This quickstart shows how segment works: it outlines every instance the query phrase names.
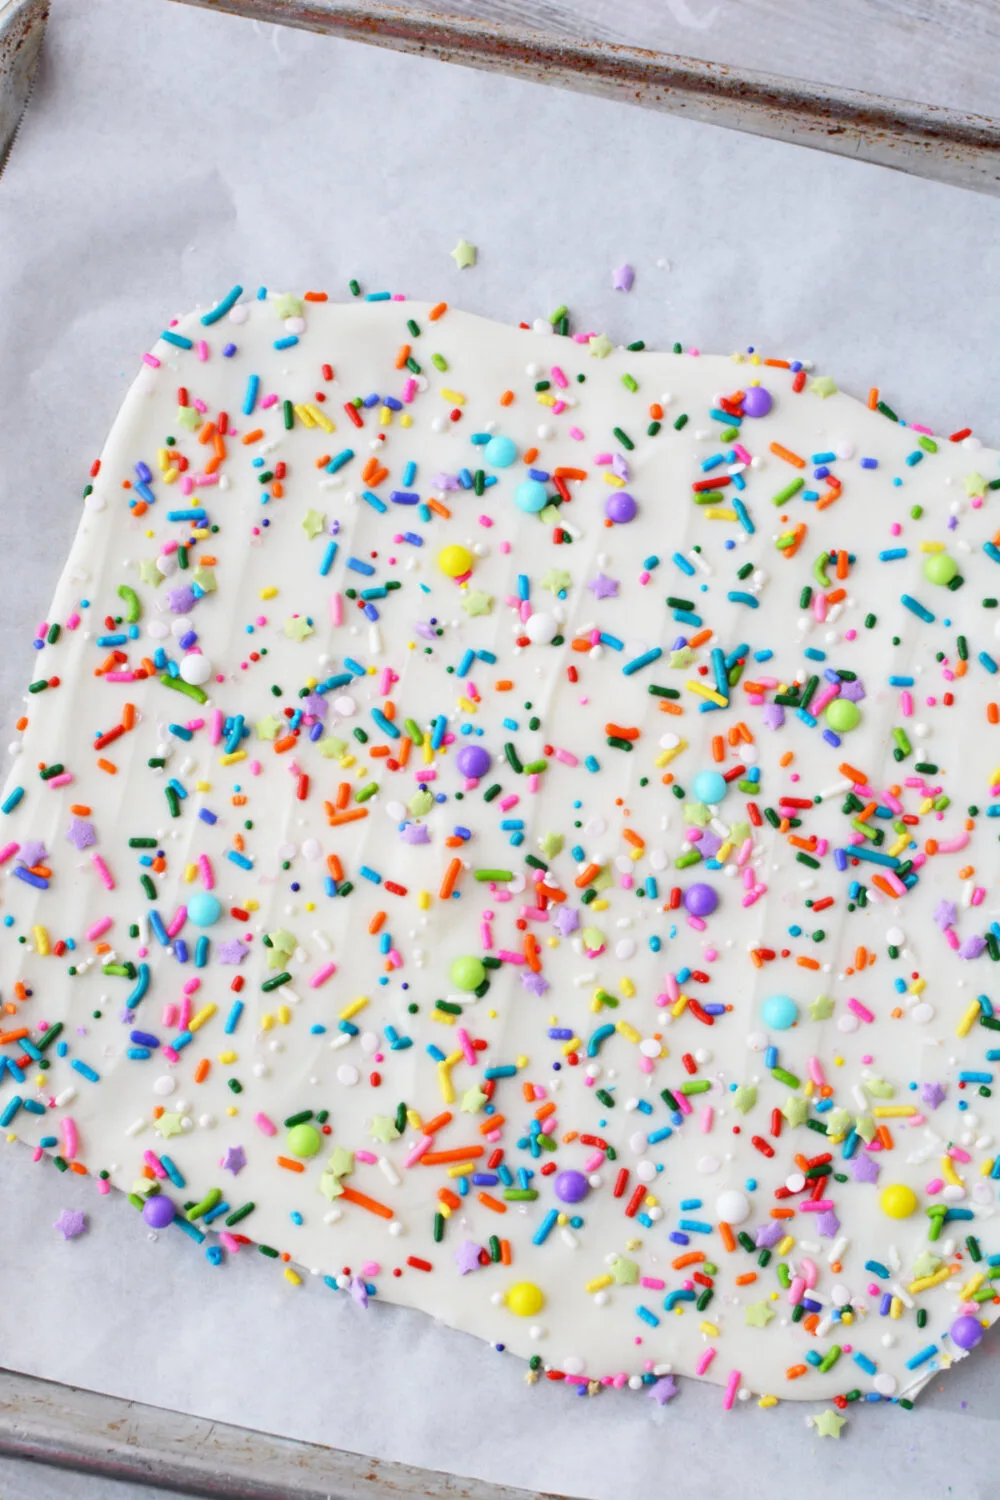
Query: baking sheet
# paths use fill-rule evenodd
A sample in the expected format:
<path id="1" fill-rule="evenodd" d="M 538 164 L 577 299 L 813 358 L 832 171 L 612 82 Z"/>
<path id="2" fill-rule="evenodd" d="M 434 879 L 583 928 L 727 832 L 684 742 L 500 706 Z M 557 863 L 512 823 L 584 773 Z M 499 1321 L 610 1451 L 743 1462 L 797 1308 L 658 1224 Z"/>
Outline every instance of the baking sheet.
<path id="1" fill-rule="evenodd" d="M 507 320 L 544 315 L 565 301 L 581 325 L 620 339 L 721 350 L 766 341 L 767 352 L 811 359 L 859 395 L 875 382 L 896 411 L 946 432 L 969 422 L 987 439 L 1000 440 L 992 356 L 1000 331 L 1000 203 L 882 171 L 533 86 L 306 35 L 260 28 L 153 0 L 56 0 L 37 94 L 0 188 L 0 495 L 5 576 L 0 680 L 7 731 L 18 711 L 35 623 L 43 617 L 78 513 L 80 490 L 142 351 L 169 316 L 241 283 L 345 293 L 347 280 L 446 300 Z M 545 1381 L 529 1391 L 517 1362 L 396 1308 L 363 1312 L 316 1281 L 296 1292 L 261 1258 L 245 1252 L 216 1270 L 177 1233 L 152 1243 L 134 1210 L 7 1147 L 0 1152 L 0 1359 L 12 1368 L 249 1426 L 533 1489 L 629 1500 L 661 1490 L 672 1472 L 694 1496 L 745 1490 L 749 1464 L 777 1500 L 810 1486 L 817 1500 L 864 1483 L 867 1496 L 940 1496 L 948 1484 L 970 1500 L 996 1489 L 988 1452 L 1000 1383 L 997 1339 L 924 1397 L 919 1413 L 857 1409 L 838 1448 L 806 1427 L 809 1406 L 721 1412 L 719 1391 L 689 1383 L 672 1406 L 606 1392 L 593 1402 Z M 64 1206 L 88 1210 L 89 1235 L 66 1244 L 51 1226 Z M 478 266 L 459 272 L 447 254 L 461 235 L 480 246 Z M 631 295 L 611 291 L 611 268 L 628 259 L 637 271 Z"/>

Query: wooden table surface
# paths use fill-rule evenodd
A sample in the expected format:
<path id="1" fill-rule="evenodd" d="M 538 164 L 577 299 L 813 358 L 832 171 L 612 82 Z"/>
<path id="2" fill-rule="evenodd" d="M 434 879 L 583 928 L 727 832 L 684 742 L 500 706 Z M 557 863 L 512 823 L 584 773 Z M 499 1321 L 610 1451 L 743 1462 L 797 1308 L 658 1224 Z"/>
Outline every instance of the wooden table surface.
<path id="1" fill-rule="evenodd" d="M 1000 117 L 1000 3 L 996 0 L 409 0 L 411 8 L 490 20 L 578 38 L 630 44 L 841 87 L 851 88 Z"/>

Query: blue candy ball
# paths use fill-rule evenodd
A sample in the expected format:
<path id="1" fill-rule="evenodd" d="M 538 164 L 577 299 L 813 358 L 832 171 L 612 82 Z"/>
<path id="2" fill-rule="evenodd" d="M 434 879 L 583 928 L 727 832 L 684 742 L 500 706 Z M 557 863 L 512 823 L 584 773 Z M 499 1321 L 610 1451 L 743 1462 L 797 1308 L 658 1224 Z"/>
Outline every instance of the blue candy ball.
<path id="1" fill-rule="evenodd" d="M 762 1018 L 765 1026 L 773 1030 L 785 1030 L 794 1025 L 798 1017 L 798 1006 L 789 996 L 779 994 L 770 996 L 763 1002 L 762 1011 Z"/>
<path id="2" fill-rule="evenodd" d="M 519 509 L 527 513 L 538 513 L 548 504 L 549 498 L 543 483 L 537 480 L 528 479 L 522 482 L 515 492 L 515 502 Z"/>
<path id="3" fill-rule="evenodd" d="M 692 786 L 693 793 L 697 800 L 707 804 L 716 804 L 721 802 L 725 796 L 729 786 L 720 772 L 712 770 L 705 770 L 695 776 Z"/>
<path id="4" fill-rule="evenodd" d="M 199 892 L 192 895 L 186 902 L 188 917 L 195 925 L 205 927 L 213 925 L 219 920 L 222 910 L 220 901 L 213 894 L 206 892 Z"/>
<path id="5" fill-rule="evenodd" d="M 499 468 L 507 468 L 516 460 L 518 453 L 517 446 L 511 438 L 501 435 L 491 437 L 484 450 L 484 460 L 492 466 Z"/>

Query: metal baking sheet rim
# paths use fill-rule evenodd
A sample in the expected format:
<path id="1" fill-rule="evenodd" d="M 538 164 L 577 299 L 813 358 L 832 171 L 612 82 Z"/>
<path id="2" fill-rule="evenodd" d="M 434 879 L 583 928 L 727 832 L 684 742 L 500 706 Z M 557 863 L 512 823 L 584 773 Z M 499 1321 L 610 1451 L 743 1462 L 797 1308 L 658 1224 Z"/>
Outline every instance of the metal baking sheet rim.
<path id="1" fill-rule="evenodd" d="M 410 1500 L 429 1495 L 447 1500 L 549 1500 L 530 1492 L 260 1433 L 6 1371 L 0 1370 L 0 1454 L 115 1480 L 146 1484 L 219 1500 L 355 1500 L 375 1496 Z"/>
<path id="2" fill-rule="evenodd" d="M 994 195 L 1000 194 L 1000 120 L 926 104 L 905 101 L 616 44 L 568 40 L 471 19 L 340 0 L 180 0 L 208 10 L 367 42 L 478 68 L 484 68 L 681 115 L 690 119 L 821 150 Z"/>

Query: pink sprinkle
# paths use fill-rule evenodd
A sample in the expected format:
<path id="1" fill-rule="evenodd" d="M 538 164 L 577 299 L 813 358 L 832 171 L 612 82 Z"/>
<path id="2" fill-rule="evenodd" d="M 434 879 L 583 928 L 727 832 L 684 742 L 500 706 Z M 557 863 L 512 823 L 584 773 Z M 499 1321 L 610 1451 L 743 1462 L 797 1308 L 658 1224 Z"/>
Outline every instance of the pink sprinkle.
<path id="1" fill-rule="evenodd" d="M 946 1154 L 950 1157 L 963 1163 L 969 1163 L 972 1159 L 969 1153 L 962 1148 L 956 1145 L 952 1145 L 947 1149 Z"/>
<path id="2" fill-rule="evenodd" d="M 506 812 L 518 804 L 519 799 L 515 793 L 501 799 L 500 803 L 500 807 L 502 811 Z"/>
<path id="3" fill-rule="evenodd" d="M 558 387 L 564 389 L 568 388 L 569 383 L 562 369 L 557 366 L 552 366 L 551 371 L 552 377 Z"/>
<path id="4" fill-rule="evenodd" d="M 164 1005 L 162 1013 L 162 1026 L 172 1028 L 177 1024 L 177 1007 L 173 1002 L 169 1002 Z"/>
<path id="5" fill-rule="evenodd" d="M 262 409 L 268 409 L 278 401 L 277 395 L 273 394 L 269 394 L 261 400 L 260 404 Z"/>
<path id="6" fill-rule="evenodd" d="M 57 787 L 66 785 L 72 782 L 74 778 L 72 773 L 64 772 L 56 776 L 49 779 L 48 785 L 51 787 Z"/>
<path id="7" fill-rule="evenodd" d="M 277 1128 L 267 1115 L 262 1112 L 258 1112 L 254 1118 L 255 1123 L 262 1132 L 271 1138 L 277 1134 Z"/>
<path id="8" fill-rule="evenodd" d="M 935 1195 L 943 1191 L 944 1183 L 942 1179 L 938 1178 L 927 1183 L 925 1190 L 930 1195 Z"/>
<path id="9" fill-rule="evenodd" d="M 81 616 L 75 612 L 66 620 L 66 628 L 69 630 L 76 630 L 81 622 Z"/>
<path id="10" fill-rule="evenodd" d="M 971 906 L 979 906 L 982 902 L 985 896 L 985 889 L 981 887 L 975 887 L 971 897 Z"/>
<path id="11" fill-rule="evenodd" d="M 676 1097 L 679 1109 L 681 1113 L 687 1116 L 693 1114 L 693 1107 L 684 1093 L 678 1093 Z"/>
<path id="12" fill-rule="evenodd" d="M 578 757 L 567 750 L 557 748 L 554 752 L 555 758 L 564 764 L 574 767 L 579 764 Z"/>
<path id="13" fill-rule="evenodd" d="M 209 346 L 203 338 L 196 343 L 196 353 L 200 361 L 205 362 L 209 356 Z"/>
<path id="14" fill-rule="evenodd" d="M 179 906 L 166 930 L 168 935 L 171 939 L 177 935 L 182 929 L 187 919 L 187 909 L 185 905 Z"/>
<path id="15" fill-rule="evenodd" d="M 410 1150 L 404 1161 L 404 1165 L 408 1168 L 414 1166 L 431 1147 L 433 1143 L 433 1137 L 428 1135 L 422 1135 Z"/>
<path id="16" fill-rule="evenodd" d="M 366 1150 L 358 1150 L 354 1153 L 357 1160 L 365 1164 L 376 1165 L 378 1160 L 376 1155 Z"/>
<path id="17" fill-rule="evenodd" d="M 308 982 L 310 987 L 314 989 L 319 987 L 336 972 L 336 964 L 331 962 L 324 965 L 315 972 L 310 978 Z"/>
<path id="18" fill-rule="evenodd" d="M 477 1060 L 471 1039 L 466 1029 L 461 1027 L 456 1029 L 456 1035 L 463 1052 L 466 1062 L 473 1067 L 477 1065 Z"/>
<path id="19" fill-rule="evenodd" d="M 239 1241 L 228 1231 L 222 1229 L 219 1233 L 220 1240 L 224 1247 L 231 1253 L 238 1253 L 241 1247 Z"/>
<path id="20" fill-rule="evenodd" d="M 596 1151 L 584 1162 L 584 1172 L 588 1174 L 592 1173 L 600 1169 L 604 1162 L 604 1154 L 600 1151 Z"/>
<path id="21" fill-rule="evenodd" d="M 115 883 L 110 871 L 102 857 L 96 853 L 91 856 L 92 863 L 106 889 L 111 890 L 115 889 Z"/>
<path id="22" fill-rule="evenodd" d="M 493 520 L 488 515 L 482 514 L 477 518 L 480 525 L 487 529 L 491 528 L 494 524 Z"/>
<path id="23" fill-rule="evenodd" d="M 156 369 L 160 368 L 160 360 L 150 353 L 146 352 L 142 357 L 144 362 L 151 367 Z"/>
<path id="24" fill-rule="evenodd" d="M 647 1289 L 656 1290 L 663 1290 L 666 1285 L 665 1281 L 661 1279 L 653 1277 L 644 1276 L 640 1278 L 640 1284 Z"/>
<path id="25" fill-rule="evenodd" d="M 581 429 L 575 426 L 568 428 L 569 436 L 576 441 L 584 441 L 584 434 Z"/>
<path id="26" fill-rule="evenodd" d="M 71 1117 L 67 1116 L 62 1119 L 62 1129 L 64 1148 L 63 1154 L 70 1162 L 76 1158 L 79 1144 L 77 1126 Z"/>
<path id="27" fill-rule="evenodd" d="M 712 1129 L 714 1121 L 714 1108 L 710 1105 L 705 1105 L 702 1109 L 700 1119 L 700 1128 L 703 1133 L 709 1133 Z"/>
<path id="28" fill-rule="evenodd" d="M 716 1349 L 710 1346 L 704 1350 L 699 1359 L 696 1366 L 696 1375 L 701 1376 L 706 1372 L 716 1356 Z"/>
<path id="29" fill-rule="evenodd" d="M 211 863 L 207 855 L 201 854 L 198 859 L 198 864 L 202 879 L 203 884 L 206 890 L 213 890 L 215 883 L 214 874 Z"/>
<path id="30" fill-rule="evenodd" d="M 113 925 L 111 916 L 105 916 L 94 923 L 91 927 L 86 930 L 85 934 L 87 941 L 95 941 Z"/>
<path id="31" fill-rule="evenodd" d="M 343 602 L 340 593 L 333 593 L 330 598 L 330 609 L 331 621 L 334 626 L 340 626 L 343 622 Z"/>
<path id="32" fill-rule="evenodd" d="M 19 851 L 20 847 L 19 843 L 15 842 L 11 842 L 0 849 L 0 864 L 5 863 Z M 87 937 L 91 936 L 88 932 Z"/>
<path id="33" fill-rule="evenodd" d="M 146 1163 L 158 1178 L 162 1180 L 167 1177 L 166 1171 L 162 1166 L 158 1158 L 152 1150 L 147 1149 L 143 1153 L 143 1158 Z"/>
<path id="34" fill-rule="evenodd" d="M 799 1207 L 800 1211 L 823 1213 L 834 1209 L 834 1200 L 828 1199 L 820 1199 L 818 1200 L 807 1200 L 800 1202 Z"/>
<path id="35" fill-rule="evenodd" d="M 823 1087 L 826 1081 L 821 1063 L 817 1056 L 811 1056 L 808 1060 L 807 1066 L 810 1078 L 817 1086 Z"/>
<path id="36" fill-rule="evenodd" d="M 731 1410 L 741 1381 L 741 1372 L 733 1370 L 728 1378 L 723 1399 L 723 1405 L 725 1410 Z"/>
<path id="37" fill-rule="evenodd" d="M 875 1018 L 873 1013 L 857 999 L 853 997 L 847 1001 L 849 1009 L 862 1020 L 869 1024 L 873 1022 Z"/>

